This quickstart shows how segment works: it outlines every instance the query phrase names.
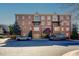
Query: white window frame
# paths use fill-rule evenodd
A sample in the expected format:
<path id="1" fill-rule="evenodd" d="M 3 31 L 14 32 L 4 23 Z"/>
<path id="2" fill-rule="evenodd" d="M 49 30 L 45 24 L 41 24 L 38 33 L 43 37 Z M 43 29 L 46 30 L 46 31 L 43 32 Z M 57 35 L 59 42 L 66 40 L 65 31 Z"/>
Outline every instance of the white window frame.
<path id="1" fill-rule="evenodd" d="M 61 30 L 64 31 L 64 27 L 62 27 Z"/>
<path id="2" fill-rule="evenodd" d="M 69 31 L 71 29 L 68 27 L 66 27 L 66 31 Z"/>
<path id="3" fill-rule="evenodd" d="M 31 19 L 31 16 L 28 16 L 28 19 Z"/>
<path id="4" fill-rule="evenodd" d="M 25 19 L 24 15 L 23 17 L 22 15 L 22 19 Z"/>
<path id="5" fill-rule="evenodd" d="M 57 15 L 53 15 L 52 17 L 52 21 L 58 21 L 58 16 Z"/>
<path id="6" fill-rule="evenodd" d="M 17 20 L 19 19 L 19 16 L 16 16 Z"/>
<path id="7" fill-rule="evenodd" d="M 70 16 L 66 16 L 66 19 L 69 20 L 70 18 Z"/>
<path id="8" fill-rule="evenodd" d="M 32 27 L 30 25 L 30 30 L 32 30 Z"/>
<path id="9" fill-rule="evenodd" d="M 39 31 L 39 27 L 34 27 L 34 31 Z"/>
<path id="10" fill-rule="evenodd" d="M 65 25 L 64 24 L 64 22 L 61 22 L 61 26 Z"/>
<path id="11" fill-rule="evenodd" d="M 71 25 L 69 23 L 69 21 L 64 21 L 67 26 Z"/>
<path id="12" fill-rule="evenodd" d="M 63 16 L 60 16 L 60 20 L 63 21 L 64 20 Z"/>
<path id="13" fill-rule="evenodd" d="M 51 16 L 47 16 L 47 20 L 51 20 Z"/>
<path id="14" fill-rule="evenodd" d="M 45 20 L 45 16 L 41 16 L 41 20 Z"/>
<path id="15" fill-rule="evenodd" d="M 40 16 L 39 15 L 35 15 L 34 17 L 34 21 L 40 21 Z M 39 18 L 36 18 L 37 17 Z"/>
<path id="16" fill-rule="evenodd" d="M 45 25 L 45 22 L 43 21 L 42 20 L 41 25 Z"/>
<path id="17" fill-rule="evenodd" d="M 22 21 L 22 25 L 24 26 L 25 24 L 24 23 L 26 22 Z"/>
<path id="18" fill-rule="evenodd" d="M 30 20 L 28 23 L 31 24 Z"/>
<path id="19" fill-rule="evenodd" d="M 51 22 L 49 21 L 48 20 L 47 25 L 51 25 Z"/>
<path id="20" fill-rule="evenodd" d="M 66 33 L 67 38 L 69 35 L 69 33 Z"/>

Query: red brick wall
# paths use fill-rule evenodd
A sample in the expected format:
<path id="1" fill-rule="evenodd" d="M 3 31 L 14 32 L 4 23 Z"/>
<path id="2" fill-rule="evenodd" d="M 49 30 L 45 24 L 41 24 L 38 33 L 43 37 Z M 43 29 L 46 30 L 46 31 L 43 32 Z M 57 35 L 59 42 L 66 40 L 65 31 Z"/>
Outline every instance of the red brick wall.
<path id="1" fill-rule="evenodd" d="M 28 34 L 30 30 L 30 26 L 32 29 L 33 34 L 37 32 L 35 32 L 34 31 L 34 22 L 33 24 L 34 16 L 36 14 L 17 14 L 16 16 L 16 20 L 18 24 L 21 28 L 21 34 L 23 35 L 24 34 Z M 66 21 L 67 20 L 69 24 L 69 26 L 68 26 L 64 23 L 62 27 L 61 24 L 60 25 L 60 27 L 61 29 L 63 26 L 64 30 L 63 32 L 62 29 L 59 31 L 62 32 L 70 34 L 69 35 L 70 38 L 71 31 L 70 33 L 71 29 L 71 19 L 69 15 L 59 15 L 58 14 L 60 23 L 62 22 Z M 42 14 L 40 15 L 39 13 L 40 18 L 40 22 L 39 27 L 40 31 L 37 33 L 40 33 L 41 34 L 43 30 L 42 29 L 42 24 L 41 26 L 42 19 L 41 21 L 41 16 L 45 16 L 45 26 L 44 27 L 48 26 L 49 27 L 51 28 L 49 29 L 53 30 L 52 27 L 52 16 L 54 15 L 44 14 L 46 15 Z M 51 16 L 51 20 L 48 20 L 47 17 L 47 16 Z M 70 28 L 70 30 L 68 31 L 66 31 L 66 27 Z M 49 25 L 47 25 L 47 22 L 50 22 L 51 21 L 51 24 Z M 62 21 L 61 22 L 61 17 L 63 17 Z M 68 21 L 67 18 L 67 17 L 69 17 Z M 28 17 L 31 16 L 30 18 Z M 30 21 L 30 25 L 29 23 Z M 24 17 L 24 18 L 23 19 L 23 17 Z M 51 31 L 51 32 L 52 32 L 52 31 Z"/>
<path id="2" fill-rule="evenodd" d="M 34 19 L 33 15 L 16 15 L 18 18 L 18 20 L 16 17 L 17 22 L 21 29 L 21 34 L 24 35 L 28 34 L 30 30 L 30 26 L 32 29 L 32 20 Z M 28 17 L 30 16 L 30 18 Z M 24 17 L 24 18 L 23 19 L 23 17 Z"/>

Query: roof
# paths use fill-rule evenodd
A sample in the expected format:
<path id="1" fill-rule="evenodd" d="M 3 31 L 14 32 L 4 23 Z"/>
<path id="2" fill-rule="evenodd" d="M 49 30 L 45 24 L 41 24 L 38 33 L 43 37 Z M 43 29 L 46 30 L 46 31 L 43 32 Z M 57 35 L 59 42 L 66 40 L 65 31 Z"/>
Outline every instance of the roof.
<path id="1" fill-rule="evenodd" d="M 46 14 L 14 14 L 17 15 L 60 15 L 64 16 L 65 15 L 69 15 L 70 17 L 70 14 L 48 14 L 44 13 Z"/>

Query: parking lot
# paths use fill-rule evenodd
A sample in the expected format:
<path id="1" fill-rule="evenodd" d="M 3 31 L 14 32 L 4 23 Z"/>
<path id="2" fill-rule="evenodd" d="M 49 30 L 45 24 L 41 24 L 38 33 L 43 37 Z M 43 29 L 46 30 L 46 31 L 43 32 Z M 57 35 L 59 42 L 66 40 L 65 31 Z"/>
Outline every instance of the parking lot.
<path id="1" fill-rule="evenodd" d="M 54 41 L 44 40 L 40 39 L 42 40 L 35 40 L 23 41 L 18 41 L 14 39 L 8 39 L 2 43 L 0 43 L 0 46 L 3 47 L 25 47 L 29 46 L 27 47 L 33 46 L 31 47 L 38 46 L 46 46 L 59 45 L 64 46 L 75 45 L 79 45 L 79 40 L 71 41 L 73 40 L 69 41 Z"/>

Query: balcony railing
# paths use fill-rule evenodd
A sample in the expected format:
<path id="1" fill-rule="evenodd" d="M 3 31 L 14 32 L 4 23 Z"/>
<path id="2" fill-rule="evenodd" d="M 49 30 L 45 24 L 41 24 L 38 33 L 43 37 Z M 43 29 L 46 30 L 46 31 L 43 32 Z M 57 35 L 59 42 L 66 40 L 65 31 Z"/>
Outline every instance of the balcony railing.
<path id="1" fill-rule="evenodd" d="M 34 20 L 31 22 L 36 23 L 40 23 L 42 21 L 38 20 Z"/>

